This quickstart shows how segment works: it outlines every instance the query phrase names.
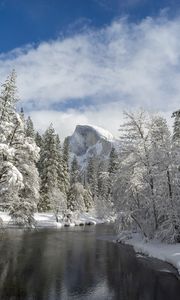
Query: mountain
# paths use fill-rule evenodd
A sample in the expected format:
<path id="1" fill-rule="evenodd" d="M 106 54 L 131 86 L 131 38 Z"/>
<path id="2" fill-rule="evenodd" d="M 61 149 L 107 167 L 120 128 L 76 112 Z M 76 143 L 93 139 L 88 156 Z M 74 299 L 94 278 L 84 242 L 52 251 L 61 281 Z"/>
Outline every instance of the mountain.
<path id="1" fill-rule="evenodd" d="M 101 160 L 107 159 L 113 146 L 117 146 L 117 140 L 115 139 L 111 133 L 104 129 L 93 125 L 77 125 L 73 134 L 67 138 L 68 140 L 70 149 L 71 157 L 76 156 L 81 166 L 86 165 L 86 163 L 89 157 L 94 156 L 98 157 Z"/>

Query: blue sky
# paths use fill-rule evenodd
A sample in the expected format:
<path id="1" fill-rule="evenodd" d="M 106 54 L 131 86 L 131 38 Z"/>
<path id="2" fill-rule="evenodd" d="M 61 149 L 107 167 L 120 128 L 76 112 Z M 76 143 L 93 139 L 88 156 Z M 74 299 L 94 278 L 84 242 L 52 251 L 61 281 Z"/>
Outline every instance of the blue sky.
<path id="1" fill-rule="evenodd" d="M 100 28 L 111 23 L 113 20 L 125 15 L 128 15 L 130 21 L 139 21 L 148 16 L 157 16 L 162 9 L 167 9 L 170 16 L 177 14 L 180 8 L 180 0 L 0 0 L 0 40 L 4 42 L 0 44 L 0 51 L 5 52 L 30 43 L 39 43 L 45 40 L 54 39 L 61 35 L 67 35 L 82 30 L 82 27 L 87 27 Z"/>
<path id="2" fill-rule="evenodd" d="M 52 122 L 62 137 L 72 132 L 76 124 L 90 123 L 107 128 L 116 135 L 122 119 L 122 110 L 135 109 L 139 107 L 160 112 L 168 118 L 174 109 L 179 108 L 180 90 L 179 86 L 180 76 L 180 44 L 179 40 L 180 24 L 180 0 L 0 0 L 0 83 L 3 81 L 12 68 L 16 69 L 18 77 L 17 82 L 21 104 L 32 117 L 38 129 L 43 130 Z"/>

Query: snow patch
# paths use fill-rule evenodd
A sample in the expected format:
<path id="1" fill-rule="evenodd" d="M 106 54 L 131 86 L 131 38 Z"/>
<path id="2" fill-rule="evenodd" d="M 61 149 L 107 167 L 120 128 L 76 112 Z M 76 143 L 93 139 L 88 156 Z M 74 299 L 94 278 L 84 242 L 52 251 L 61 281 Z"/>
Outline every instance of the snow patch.
<path id="1" fill-rule="evenodd" d="M 111 141 L 115 140 L 114 136 L 108 131 L 105 129 L 104 128 L 89 124 L 84 126 L 90 127 L 95 131 L 96 131 L 97 134 L 104 139 L 109 140 L 107 141 Z"/>
<path id="2" fill-rule="evenodd" d="M 59 222 L 57 222 L 53 213 L 36 213 L 34 214 L 34 218 L 36 222 L 36 227 L 54 227 L 61 228 L 62 226 L 66 226 L 70 227 L 77 226 L 91 225 L 102 224 L 109 221 L 109 220 L 97 218 L 94 212 L 93 211 L 90 213 L 83 213 L 79 214 L 76 216 L 71 218 L 70 222 L 64 221 L 63 222 L 62 217 L 63 216 L 59 215 Z M 11 219 L 11 218 L 8 213 L 9 212 L 0 212 L 0 219 L 2 219 L 3 225 L 6 227 L 11 226 L 13 225 Z"/>
<path id="3" fill-rule="evenodd" d="M 169 263 L 175 267 L 180 275 L 180 244 L 167 244 L 161 243 L 155 240 L 148 242 L 147 242 L 137 235 L 135 235 L 132 239 L 124 240 L 123 239 L 123 243 L 130 245 L 132 245 L 136 253 L 141 253 L 150 257 L 153 257 Z"/>

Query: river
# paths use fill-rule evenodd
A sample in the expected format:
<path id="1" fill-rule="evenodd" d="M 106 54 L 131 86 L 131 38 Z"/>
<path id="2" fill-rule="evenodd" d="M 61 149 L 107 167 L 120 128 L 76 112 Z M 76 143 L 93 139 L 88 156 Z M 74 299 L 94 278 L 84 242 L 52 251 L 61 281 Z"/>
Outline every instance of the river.
<path id="1" fill-rule="evenodd" d="M 133 300 L 180 300 L 180 281 L 170 271 L 176 272 L 168 264 L 155 260 L 151 260 L 137 256 L 131 247 L 114 243 L 110 241 L 114 233 L 111 225 L 98 225 L 81 227 L 56 229 L 45 229 L 37 231 L 25 231 L 18 229 L 8 229 L 4 234 L 0 242 L 0 300 L 55 300 L 60 299 L 64 300 L 68 299 L 79 300 L 102 300 L 106 299 Z"/>

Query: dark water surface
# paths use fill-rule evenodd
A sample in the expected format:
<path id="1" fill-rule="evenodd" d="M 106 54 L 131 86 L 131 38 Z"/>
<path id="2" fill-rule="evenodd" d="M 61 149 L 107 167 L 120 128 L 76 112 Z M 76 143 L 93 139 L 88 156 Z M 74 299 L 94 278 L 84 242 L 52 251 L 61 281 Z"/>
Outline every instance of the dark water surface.
<path id="1" fill-rule="evenodd" d="M 57 229 L 47 229 L 31 232 L 24 232 L 21 230 L 8 230 L 4 237 L 0 242 L 0 300 L 12 299 L 33 300 L 37 299 L 41 300 L 72 299 L 76 300 L 87 299 L 101 300 L 106 299 L 135 300 L 173 300 L 180 299 L 180 283 L 174 274 L 168 273 L 169 269 L 168 265 L 159 262 L 155 260 L 152 263 L 145 259 L 137 258 L 132 248 L 106 241 L 107 238 L 112 236 L 113 232 L 111 226 L 102 225 L 81 227 Z"/>

